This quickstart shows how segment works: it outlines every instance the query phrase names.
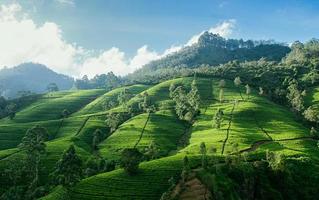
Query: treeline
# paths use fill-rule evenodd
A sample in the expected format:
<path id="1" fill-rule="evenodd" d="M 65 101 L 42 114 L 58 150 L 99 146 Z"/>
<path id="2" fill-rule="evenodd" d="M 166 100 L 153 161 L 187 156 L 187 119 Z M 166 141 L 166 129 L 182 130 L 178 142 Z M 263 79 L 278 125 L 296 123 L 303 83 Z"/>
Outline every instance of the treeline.
<path id="1" fill-rule="evenodd" d="M 163 68 L 196 68 L 203 64 L 214 65 L 223 64 L 233 60 L 244 61 L 248 61 L 257 60 L 263 57 L 269 60 L 280 61 L 286 54 L 290 52 L 290 48 L 284 44 L 276 43 L 273 41 L 255 41 L 249 40 L 245 41 L 241 39 L 226 39 L 215 34 L 205 32 L 200 36 L 198 43 L 188 47 L 186 47 L 175 53 L 169 55 L 161 59 L 153 61 L 130 75 L 132 77 L 138 76 L 141 74 Z"/>
<path id="2" fill-rule="evenodd" d="M 18 98 L 9 100 L 8 100 L 0 95 L 0 119 L 6 117 L 10 117 L 8 118 L 13 119 L 15 116 L 16 112 L 22 108 L 26 105 L 28 105 L 38 99 L 41 95 L 33 94 L 29 93 L 24 95 L 23 95 Z"/>

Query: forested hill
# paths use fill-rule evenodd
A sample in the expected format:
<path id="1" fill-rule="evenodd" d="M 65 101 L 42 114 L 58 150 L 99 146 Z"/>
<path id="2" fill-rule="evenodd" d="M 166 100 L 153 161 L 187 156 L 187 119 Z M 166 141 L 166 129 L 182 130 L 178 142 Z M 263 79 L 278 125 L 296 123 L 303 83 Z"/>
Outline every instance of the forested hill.
<path id="1" fill-rule="evenodd" d="M 245 41 L 241 39 L 226 39 L 218 35 L 207 32 L 204 32 L 200 37 L 197 43 L 191 46 L 186 47 L 179 51 L 171 54 L 161 59 L 152 62 L 146 65 L 135 73 L 136 74 L 152 71 L 162 68 L 175 67 L 188 67 L 193 68 L 204 64 L 207 65 L 219 65 L 233 60 L 244 61 L 248 61 L 257 60 L 263 57 L 272 61 L 280 61 L 286 54 L 290 52 L 290 48 L 283 44 L 276 43 L 273 41 L 255 41 L 249 40 Z"/>
<path id="2" fill-rule="evenodd" d="M 65 75 L 59 74 L 51 70 L 45 66 L 40 64 L 30 63 L 26 63 L 20 65 L 13 68 L 5 68 L 0 71 L 0 96 L 4 96 L 8 98 L 12 98 L 17 97 L 18 93 L 24 91 L 24 92 L 41 93 L 45 92 L 49 83 L 54 83 L 57 85 L 60 90 L 64 90 L 72 88 L 73 83 L 73 79 Z"/>

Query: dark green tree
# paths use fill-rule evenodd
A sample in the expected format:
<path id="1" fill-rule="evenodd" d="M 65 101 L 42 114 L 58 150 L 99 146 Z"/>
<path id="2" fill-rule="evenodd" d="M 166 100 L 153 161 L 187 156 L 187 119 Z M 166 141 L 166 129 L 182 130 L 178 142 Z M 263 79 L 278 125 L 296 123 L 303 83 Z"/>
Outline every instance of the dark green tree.
<path id="1" fill-rule="evenodd" d="M 121 118 L 122 118 L 120 113 L 112 113 L 112 112 L 108 114 L 106 122 L 107 126 L 110 127 L 110 132 L 112 133 L 117 129 L 120 124 L 122 120 Z"/>
<path id="2" fill-rule="evenodd" d="M 73 186 L 82 179 L 82 161 L 78 155 L 76 153 L 75 149 L 73 145 L 71 145 L 63 154 L 61 158 L 56 164 L 54 171 L 52 174 L 55 184 L 60 184 L 67 187 Z"/>
<path id="3" fill-rule="evenodd" d="M 214 116 L 213 121 L 213 127 L 219 129 L 220 129 L 222 121 L 223 121 L 223 117 L 224 113 L 223 113 L 222 109 L 218 108 Z"/>
<path id="4" fill-rule="evenodd" d="M 54 92 L 59 91 L 59 89 L 56 83 L 50 83 L 49 85 L 48 83 L 47 90 L 49 92 Z"/>
<path id="5" fill-rule="evenodd" d="M 207 151 L 206 146 L 204 142 L 201 142 L 200 146 L 200 150 L 201 158 L 202 166 L 205 170 L 207 167 L 207 154 L 206 156 Z"/>
<path id="6" fill-rule="evenodd" d="M 132 96 L 129 92 L 127 88 L 124 88 L 120 93 L 118 96 L 118 101 L 119 105 L 121 105 L 126 109 L 127 109 L 127 105 L 128 101 L 132 98 Z"/>
<path id="7" fill-rule="evenodd" d="M 103 137 L 103 133 L 100 129 L 96 129 L 93 134 L 92 143 L 92 148 L 94 151 L 98 150 L 98 145 L 101 141 Z"/>
<path id="8" fill-rule="evenodd" d="M 49 135 L 47 129 L 38 125 L 37 125 L 33 127 L 27 130 L 27 131 L 21 142 L 18 146 L 20 149 L 26 152 L 27 159 L 26 160 L 26 166 L 24 166 L 28 169 L 31 182 L 26 193 L 27 198 L 33 198 L 39 186 L 39 169 L 40 165 L 41 155 L 44 155 L 46 152 L 46 146 L 45 142 L 48 138 Z"/>
<path id="9" fill-rule="evenodd" d="M 145 147 L 145 154 L 148 158 L 153 159 L 157 158 L 159 154 L 160 149 L 158 147 L 155 142 L 152 141 L 146 149 Z"/>
<path id="10" fill-rule="evenodd" d="M 137 173 L 138 171 L 139 165 L 142 160 L 143 154 L 140 152 L 135 148 L 127 148 L 123 150 L 121 156 L 121 165 L 124 169 L 129 175 L 133 175 Z"/>

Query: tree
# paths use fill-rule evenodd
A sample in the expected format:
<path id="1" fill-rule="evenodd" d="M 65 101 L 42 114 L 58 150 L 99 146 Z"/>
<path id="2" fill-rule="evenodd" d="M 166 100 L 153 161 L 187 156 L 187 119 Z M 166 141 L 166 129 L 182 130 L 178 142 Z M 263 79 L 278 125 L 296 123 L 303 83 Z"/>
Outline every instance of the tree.
<path id="1" fill-rule="evenodd" d="M 16 114 L 17 105 L 15 103 L 11 103 L 7 105 L 5 109 L 7 114 L 8 114 L 8 115 L 11 121 L 12 120 L 13 120 Z"/>
<path id="2" fill-rule="evenodd" d="M 121 118 L 122 118 L 120 113 L 112 113 L 112 112 L 108 114 L 106 122 L 108 127 L 110 127 L 110 132 L 112 133 L 117 129 L 121 122 Z"/>
<path id="3" fill-rule="evenodd" d="M 294 80 L 292 81 L 291 81 L 287 89 L 288 90 L 287 97 L 288 100 L 292 108 L 295 112 L 301 112 L 304 108 L 304 103 L 302 93 L 298 88 L 297 82 Z"/>
<path id="4" fill-rule="evenodd" d="M 223 117 L 224 113 L 223 112 L 219 107 L 215 114 L 213 120 L 213 127 L 219 129 L 221 126 L 221 122 L 223 121 Z"/>
<path id="5" fill-rule="evenodd" d="M 176 88 L 176 87 L 174 83 L 171 83 L 169 89 L 169 94 L 170 98 L 173 98 L 174 96 L 174 92 Z"/>
<path id="6" fill-rule="evenodd" d="M 143 101 L 142 102 L 141 101 L 139 105 L 140 109 L 141 109 L 145 112 L 150 112 L 152 111 L 152 107 L 150 98 L 148 93 L 146 92 L 144 92 L 142 96 L 143 97 Z"/>
<path id="7" fill-rule="evenodd" d="M 103 136 L 102 136 L 103 134 L 101 130 L 100 129 L 96 129 L 93 134 L 92 143 L 92 148 L 93 150 L 97 150 L 98 149 L 98 145 L 101 141 Z"/>
<path id="8" fill-rule="evenodd" d="M 56 184 L 60 184 L 64 186 L 69 187 L 73 186 L 78 182 L 79 182 L 82 177 L 82 161 L 78 155 L 76 153 L 75 149 L 73 145 L 71 145 L 63 154 L 61 158 L 56 164 L 54 171 L 52 174 L 55 182 Z"/>
<path id="9" fill-rule="evenodd" d="M 61 114 L 63 118 L 67 118 L 70 114 L 70 111 L 66 109 L 64 109 Z"/>
<path id="10" fill-rule="evenodd" d="M 153 159 L 157 158 L 159 153 L 159 149 L 155 142 L 152 141 L 149 145 L 145 150 L 145 155 L 151 159 Z"/>
<path id="11" fill-rule="evenodd" d="M 313 106 L 311 106 L 307 108 L 303 113 L 304 116 L 306 120 L 311 121 L 309 122 L 313 122 L 317 124 L 318 124 L 319 118 L 319 113 L 317 109 Z"/>
<path id="12" fill-rule="evenodd" d="M 182 182 L 183 183 L 185 183 L 190 172 L 190 169 L 189 160 L 187 156 L 186 155 L 183 159 L 183 169 L 181 174 Z"/>
<path id="13" fill-rule="evenodd" d="M 99 173 L 99 166 L 98 159 L 95 157 L 94 156 L 90 157 L 86 162 L 85 165 L 85 169 L 84 173 L 86 177 L 89 177 L 95 175 Z"/>
<path id="14" fill-rule="evenodd" d="M 54 92 L 59 91 L 59 89 L 56 83 L 49 83 L 47 87 L 47 91 L 50 92 Z"/>
<path id="15" fill-rule="evenodd" d="M 121 156 L 121 165 L 124 169 L 129 175 L 133 175 L 137 173 L 138 171 L 140 161 L 141 162 L 143 155 L 143 154 L 139 152 L 136 148 L 127 148 L 123 150 Z"/>
<path id="16" fill-rule="evenodd" d="M 220 103 L 223 103 L 224 99 L 224 89 L 222 88 L 220 88 L 219 93 L 219 99 Z"/>
<path id="17" fill-rule="evenodd" d="M 178 86 L 171 95 L 172 96 L 174 101 L 175 101 L 175 107 L 176 113 L 181 120 L 185 120 L 191 123 L 193 119 L 199 112 L 200 101 L 200 97 L 198 89 L 196 85 L 196 81 L 194 79 L 191 86 L 191 91 L 187 94 L 183 88 L 182 86 Z"/>
<path id="18" fill-rule="evenodd" d="M 220 90 L 221 88 L 225 88 L 226 84 L 226 81 L 223 79 L 219 81 L 219 86 Z"/>
<path id="19" fill-rule="evenodd" d="M 38 187 L 39 177 L 39 166 L 41 155 L 42 155 L 47 151 L 45 150 L 46 146 L 45 141 L 47 140 L 49 135 L 47 129 L 38 125 L 37 125 L 29 129 L 28 129 L 26 133 L 18 147 L 26 152 L 27 158 L 26 167 L 30 170 L 29 174 L 32 180 L 32 182 L 29 186 L 29 190 L 31 191 Z"/>
<path id="20" fill-rule="evenodd" d="M 200 104 L 200 96 L 197 85 L 195 78 L 192 82 L 191 86 L 191 90 L 188 94 L 187 96 L 189 101 L 189 103 L 191 107 L 191 109 L 193 109 L 196 114 L 199 110 Z"/>
<path id="21" fill-rule="evenodd" d="M 207 159 L 206 152 L 207 154 L 206 146 L 204 142 L 201 142 L 200 147 L 200 152 L 202 156 L 201 160 L 202 162 L 202 166 L 205 170 L 207 167 Z"/>
<path id="22" fill-rule="evenodd" d="M 224 88 L 226 84 L 225 79 L 224 81 L 223 79 L 219 81 L 219 100 L 221 104 L 224 100 Z"/>
<path id="23" fill-rule="evenodd" d="M 4 169 L 3 173 L 3 177 L 7 177 L 11 187 L 10 188 L 5 190 L 5 191 L 0 197 L 0 199 L 17 200 L 24 200 L 25 198 L 25 185 L 21 184 L 23 182 L 29 182 L 27 181 L 25 176 L 24 176 L 26 172 L 25 163 L 18 158 L 19 159 L 15 158 L 17 159 L 8 160 L 8 167 Z"/>
<path id="24" fill-rule="evenodd" d="M 245 86 L 246 90 L 246 94 L 248 99 L 250 98 L 251 89 L 249 85 L 247 83 Z"/>
<path id="25" fill-rule="evenodd" d="M 279 171 L 283 171 L 285 168 L 285 158 L 283 154 L 269 151 L 266 151 L 266 160 L 268 161 L 269 167 L 271 167 L 272 170 Z"/>
<path id="26" fill-rule="evenodd" d="M 243 98 L 240 87 L 242 83 L 241 79 L 239 79 L 241 78 L 237 76 L 234 80 L 234 83 L 238 90 L 242 99 L 243 99 Z"/>
<path id="27" fill-rule="evenodd" d="M 120 93 L 118 96 L 118 101 L 119 105 L 121 105 L 125 108 L 127 108 L 127 103 L 130 99 L 132 96 L 128 91 L 127 88 L 124 88 Z"/>
<path id="28" fill-rule="evenodd" d="M 115 73 L 111 72 L 108 72 L 106 76 L 105 86 L 107 90 L 110 90 L 119 86 L 120 85 L 120 81 L 118 77 L 113 74 Z"/>
<path id="29" fill-rule="evenodd" d="M 259 87 L 259 95 L 264 95 L 264 91 L 262 87 Z"/>
<path id="30" fill-rule="evenodd" d="M 236 87 L 239 87 L 242 83 L 240 77 L 237 76 L 234 80 L 234 83 Z"/>

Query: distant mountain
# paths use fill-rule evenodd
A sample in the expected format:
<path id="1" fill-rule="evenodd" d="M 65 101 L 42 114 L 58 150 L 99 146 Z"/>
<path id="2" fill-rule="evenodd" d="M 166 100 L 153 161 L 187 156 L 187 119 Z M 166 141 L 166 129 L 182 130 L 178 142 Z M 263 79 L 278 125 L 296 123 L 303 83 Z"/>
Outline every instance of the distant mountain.
<path id="1" fill-rule="evenodd" d="M 62 90 L 70 89 L 72 87 L 74 80 L 70 77 L 65 75 L 59 74 L 55 72 L 43 65 L 39 64 L 30 63 L 26 63 L 12 68 L 3 68 L 0 72 L 0 92 L 1 92 L 0 96 L 4 96 L 8 98 L 12 98 L 16 97 L 19 91 L 29 91 L 35 93 L 41 93 L 45 92 L 48 84 L 51 83 L 56 83 L 59 89 Z"/>
<path id="2" fill-rule="evenodd" d="M 134 73 L 132 74 L 139 74 L 151 72 L 160 69 L 164 68 L 187 67 L 194 68 L 204 64 L 211 65 L 217 65 L 226 63 L 233 60 L 246 61 L 258 60 L 263 57 L 269 60 L 276 61 L 280 61 L 286 54 L 290 52 L 290 48 L 286 45 L 274 42 L 273 40 L 262 41 L 258 41 L 246 40 L 248 41 L 233 39 L 226 39 L 216 34 L 205 32 L 200 37 L 197 43 L 191 46 L 186 47 L 175 53 L 173 53 L 161 59 L 153 61 L 143 67 Z"/>

